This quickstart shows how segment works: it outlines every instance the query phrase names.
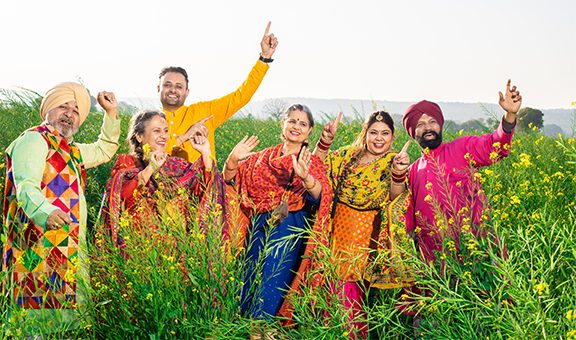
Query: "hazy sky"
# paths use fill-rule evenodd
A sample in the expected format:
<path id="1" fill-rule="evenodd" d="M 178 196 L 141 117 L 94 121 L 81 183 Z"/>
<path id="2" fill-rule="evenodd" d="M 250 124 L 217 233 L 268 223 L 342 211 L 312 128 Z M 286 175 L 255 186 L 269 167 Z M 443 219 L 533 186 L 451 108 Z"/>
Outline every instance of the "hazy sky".
<path id="1" fill-rule="evenodd" d="M 114 91 L 118 97 L 157 97 L 158 71 L 165 65 L 183 66 L 188 71 L 191 81 L 188 103 L 219 97 L 235 89 L 244 79 L 258 56 L 260 40 L 268 20 L 272 21 L 271 31 L 277 35 L 279 43 L 272 67 L 254 98 L 258 100 L 274 97 L 303 97 L 417 101 L 425 98 L 433 101 L 497 102 L 497 91 L 504 88 L 506 79 L 511 78 L 524 96 L 524 105 L 539 108 L 567 108 L 576 97 L 576 1 L 491 0 L 347 1 L 251 1 L 108 1 L 16 1 L 4 0 L 0 6 L 0 88 L 22 86 L 43 93 L 55 83 L 81 78 L 92 93 L 105 89 Z"/>

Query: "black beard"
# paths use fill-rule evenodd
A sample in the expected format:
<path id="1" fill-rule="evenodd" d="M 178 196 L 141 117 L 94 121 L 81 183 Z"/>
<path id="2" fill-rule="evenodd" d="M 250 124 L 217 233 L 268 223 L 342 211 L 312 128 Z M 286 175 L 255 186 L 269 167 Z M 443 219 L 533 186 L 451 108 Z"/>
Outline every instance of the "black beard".
<path id="1" fill-rule="evenodd" d="M 439 134 L 434 131 L 427 131 L 422 134 L 422 136 L 417 137 L 417 141 L 422 148 L 435 149 L 441 145 L 442 141 L 442 132 L 441 130 Z M 424 139 L 424 135 L 430 133 L 434 135 L 436 139 L 430 140 L 428 140 Z"/>

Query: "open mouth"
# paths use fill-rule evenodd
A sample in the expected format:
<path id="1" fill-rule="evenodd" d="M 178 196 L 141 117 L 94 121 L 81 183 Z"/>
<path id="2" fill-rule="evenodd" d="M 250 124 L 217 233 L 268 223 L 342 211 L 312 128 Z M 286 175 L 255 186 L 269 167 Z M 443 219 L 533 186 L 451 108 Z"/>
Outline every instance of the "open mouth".
<path id="1" fill-rule="evenodd" d="M 432 131 L 433 132 L 428 132 L 424 133 L 422 137 L 427 140 L 432 140 L 436 139 L 437 134 L 436 133 Z"/>
<path id="2" fill-rule="evenodd" d="M 71 119 L 63 118 L 59 120 L 59 124 L 65 127 L 72 127 L 73 123 Z"/>

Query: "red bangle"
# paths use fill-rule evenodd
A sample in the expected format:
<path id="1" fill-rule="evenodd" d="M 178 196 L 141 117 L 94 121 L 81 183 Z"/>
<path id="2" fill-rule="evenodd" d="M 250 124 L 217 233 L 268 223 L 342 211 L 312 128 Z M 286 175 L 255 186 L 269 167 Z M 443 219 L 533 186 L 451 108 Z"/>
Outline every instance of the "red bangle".
<path id="1" fill-rule="evenodd" d="M 326 143 L 320 139 L 317 144 L 317 148 L 323 151 L 325 151 L 329 149 L 331 145 L 331 143 L 329 144 Z"/>
<path id="2" fill-rule="evenodd" d="M 392 181 L 397 183 L 401 183 L 405 182 L 407 172 L 406 171 L 402 173 L 396 173 L 393 171 L 392 170 L 391 175 Z"/>

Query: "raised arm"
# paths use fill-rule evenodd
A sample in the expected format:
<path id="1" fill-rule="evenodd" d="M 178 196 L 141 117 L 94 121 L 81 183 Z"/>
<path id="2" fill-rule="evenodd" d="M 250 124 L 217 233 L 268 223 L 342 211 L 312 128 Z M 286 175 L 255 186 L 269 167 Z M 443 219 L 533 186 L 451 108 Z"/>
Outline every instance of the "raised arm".
<path id="1" fill-rule="evenodd" d="M 200 135 L 194 135 L 190 141 L 192 147 L 202 155 L 202 159 L 204 164 L 204 167 L 207 172 L 211 171 L 213 167 L 213 162 L 211 156 L 211 149 L 210 144 L 206 136 Z"/>
<path id="2" fill-rule="evenodd" d="M 322 191 L 322 185 L 310 172 L 311 159 L 312 155 L 306 146 L 305 146 L 297 159 L 293 153 L 292 158 L 294 171 L 297 176 L 301 179 L 304 187 L 312 197 L 316 200 L 319 198 Z"/>
<path id="3" fill-rule="evenodd" d="M 118 142 L 120 134 L 120 121 L 117 116 L 118 106 L 114 93 L 104 91 L 98 93 L 97 99 L 100 105 L 106 112 L 104 116 L 100 134 L 96 142 L 89 144 L 77 143 L 78 147 L 82 155 L 85 167 L 90 168 L 109 161 L 115 154 L 119 146 Z"/>
<path id="4" fill-rule="evenodd" d="M 511 87 L 511 81 L 510 79 L 507 81 L 505 93 L 499 92 L 499 103 L 502 108 L 506 113 L 504 119 L 507 123 L 514 124 L 516 121 L 516 115 L 520 108 L 522 103 L 522 98 L 520 94 L 515 85 Z"/>
<path id="5" fill-rule="evenodd" d="M 407 151 L 412 141 L 410 138 L 405 144 L 400 152 L 394 157 L 392 165 L 392 174 L 390 192 L 390 199 L 391 201 L 401 194 L 406 190 L 406 176 L 408 168 L 410 163 L 410 159 Z"/>
<path id="6" fill-rule="evenodd" d="M 252 151 L 259 143 L 258 136 L 250 136 L 252 137 L 245 136 L 234 148 L 231 152 L 227 159 L 225 163 L 224 172 L 224 180 L 228 182 L 233 179 L 236 175 L 239 164 L 240 161 L 256 153 Z"/>
<path id="7" fill-rule="evenodd" d="M 325 124 L 319 140 L 313 153 L 318 156 L 323 162 L 325 158 L 335 137 L 337 130 L 343 114 L 340 111 L 335 119 Z"/>

